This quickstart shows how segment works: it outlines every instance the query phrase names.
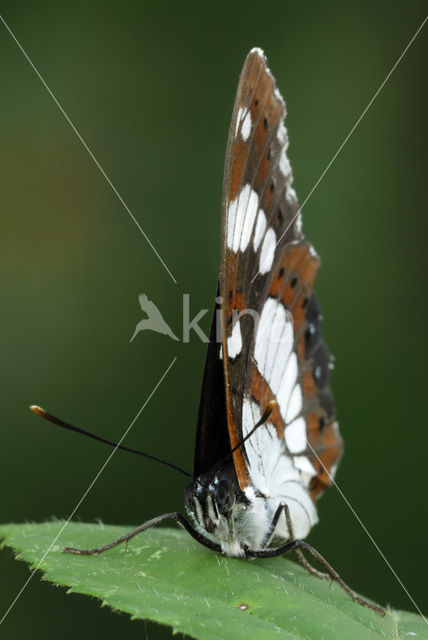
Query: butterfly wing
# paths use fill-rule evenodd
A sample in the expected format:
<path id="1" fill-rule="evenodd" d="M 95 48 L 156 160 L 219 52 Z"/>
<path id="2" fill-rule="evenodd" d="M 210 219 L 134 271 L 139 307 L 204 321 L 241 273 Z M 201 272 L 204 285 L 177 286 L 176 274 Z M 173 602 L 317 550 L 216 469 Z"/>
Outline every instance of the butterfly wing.
<path id="1" fill-rule="evenodd" d="M 225 385 L 223 361 L 220 357 L 221 344 L 217 338 L 217 320 L 220 316 L 220 306 L 216 300 L 212 320 L 201 392 L 198 419 L 194 458 L 194 476 L 198 477 L 212 471 L 220 460 L 224 459 L 230 451 L 230 447 L 226 414 Z"/>
<path id="2" fill-rule="evenodd" d="M 231 447 L 235 447 L 256 424 L 271 399 L 278 402 L 268 421 L 274 427 L 276 436 L 283 444 L 283 455 L 288 456 L 313 498 L 331 482 L 328 474 L 334 470 L 342 451 L 342 444 L 334 418 L 334 403 L 329 387 L 330 354 L 321 336 L 321 311 L 312 287 L 320 260 L 302 233 L 298 201 L 292 185 L 292 172 L 287 156 L 288 136 L 283 122 L 286 112 L 285 105 L 261 50 L 253 49 L 246 59 L 239 82 L 227 147 L 223 193 L 222 251 L 219 288 L 222 299 L 222 321 L 226 414 Z M 244 490 L 249 484 L 262 483 L 263 470 L 269 467 L 270 448 L 257 443 L 257 432 L 234 455 L 234 464 L 240 488 Z"/>

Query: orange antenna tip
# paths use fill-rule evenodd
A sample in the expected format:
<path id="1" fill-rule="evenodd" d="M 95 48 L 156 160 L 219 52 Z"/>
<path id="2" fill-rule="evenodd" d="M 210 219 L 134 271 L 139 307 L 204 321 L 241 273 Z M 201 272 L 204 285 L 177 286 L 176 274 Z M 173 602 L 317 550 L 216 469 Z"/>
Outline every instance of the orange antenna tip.
<path id="1" fill-rule="evenodd" d="M 38 415 L 43 417 L 44 415 L 45 417 L 46 412 L 43 408 L 37 405 L 31 405 L 30 404 L 29 409 Z"/>

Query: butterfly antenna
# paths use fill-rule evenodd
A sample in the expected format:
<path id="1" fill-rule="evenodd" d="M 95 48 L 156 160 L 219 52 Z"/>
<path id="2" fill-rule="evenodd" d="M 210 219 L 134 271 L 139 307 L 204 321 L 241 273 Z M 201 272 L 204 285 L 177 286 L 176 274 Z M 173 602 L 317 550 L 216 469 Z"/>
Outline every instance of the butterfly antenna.
<path id="1" fill-rule="evenodd" d="M 217 465 L 209 480 L 209 484 L 225 461 L 232 457 L 233 453 L 241 447 L 255 432 L 255 431 L 267 421 L 275 407 L 277 406 L 277 402 L 275 400 L 271 400 L 267 405 L 265 410 L 260 419 L 246 436 L 239 441 L 231 450 Z"/>
<path id="2" fill-rule="evenodd" d="M 193 475 L 187 472 L 176 465 L 160 458 L 138 450 L 113 442 L 70 424 L 54 416 L 39 406 L 35 405 L 31 405 L 29 409 L 46 420 L 60 427 L 83 435 L 113 447 L 119 449 L 136 454 L 165 465 L 193 479 L 196 479 Z"/>

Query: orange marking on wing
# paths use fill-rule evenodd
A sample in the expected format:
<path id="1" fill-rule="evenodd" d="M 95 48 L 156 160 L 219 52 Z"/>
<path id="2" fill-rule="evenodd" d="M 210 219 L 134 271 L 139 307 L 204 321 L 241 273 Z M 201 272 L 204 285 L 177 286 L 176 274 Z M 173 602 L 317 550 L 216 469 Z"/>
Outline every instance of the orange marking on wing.
<path id="1" fill-rule="evenodd" d="M 231 283 L 236 283 L 237 279 L 238 267 L 238 263 L 237 256 L 231 249 L 227 249 L 226 260 L 226 282 Z M 227 297 L 223 302 L 227 308 Z"/>
<path id="2" fill-rule="evenodd" d="M 308 370 L 304 373 L 302 380 L 302 388 L 303 392 L 306 397 L 310 397 L 314 394 L 316 389 L 315 382 L 313 376 L 312 371 Z"/>
<path id="3" fill-rule="evenodd" d="M 278 271 L 277 276 L 273 281 L 268 295 L 278 297 L 283 291 L 282 298 L 287 306 L 287 301 L 284 296 L 287 296 L 286 291 L 290 289 L 290 279 L 300 261 L 304 260 L 307 254 L 307 243 L 300 243 L 297 245 L 289 245 L 285 248 Z M 284 290 L 284 281 L 287 280 L 287 284 Z M 283 275 L 279 275 L 282 268 Z"/>
<path id="4" fill-rule="evenodd" d="M 315 467 L 318 471 L 317 476 L 320 482 L 326 487 L 333 485 L 331 477 L 327 471 L 329 472 L 332 467 L 341 455 L 342 449 L 341 444 L 338 443 L 337 445 L 317 454 L 318 457 L 313 456 L 311 460 Z"/>
<path id="5" fill-rule="evenodd" d="M 332 485 L 332 480 L 329 474 L 333 466 L 338 463 L 343 451 L 342 441 L 334 426 L 333 422 L 329 423 L 321 430 L 317 424 L 317 428 L 312 428 L 313 424 L 310 425 L 308 420 L 308 442 L 317 454 L 310 456 L 311 461 L 317 471 L 317 476 L 312 479 L 310 486 L 310 492 L 313 500 L 323 490 Z M 311 414 L 318 420 L 316 414 Z"/>
<path id="6" fill-rule="evenodd" d="M 306 309 L 302 306 L 304 298 L 308 297 L 306 292 L 297 298 L 295 302 L 294 308 L 292 309 L 292 313 L 294 321 L 294 328 L 296 333 L 299 332 L 305 320 L 306 314 Z"/>
<path id="7" fill-rule="evenodd" d="M 319 480 L 318 476 L 314 476 L 311 480 L 309 486 L 310 497 L 314 503 L 319 494 L 323 492 L 325 488 L 325 487 L 321 481 Z"/>
<path id="8" fill-rule="evenodd" d="M 268 140 L 271 138 L 273 133 L 272 128 L 278 121 L 282 119 L 281 114 L 284 105 L 277 98 L 275 94 L 275 84 L 272 76 L 266 74 L 262 76 L 257 89 L 257 93 L 263 97 L 263 109 L 260 113 L 260 105 L 253 101 L 251 107 L 251 113 L 252 121 L 256 123 L 253 142 L 256 148 L 258 156 L 260 159 L 255 180 L 256 189 L 260 190 L 265 183 L 270 169 L 269 148 Z M 269 187 L 262 196 L 262 205 L 265 210 L 269 209 L 272 197 L 272 192 Z"/>
<path id="9" fill-rule="evenodd" d="M 238 135 L 233 145 L 231 153 L 231 166 L 230 189 L 229 197 L 231 202 L 237 198 L 241 189 L 246 161 L 248 153 L 248 144 Z"/>
<path id="10" fill-rule="evenodd" d="M 270 161 L 268 157 L 269 150 L 267 149 L 263 156 L 258 168 L 256 180 L 256 186 L 263 185 L 270 168 Z M 263 204 L 265 207 L 269 204 L 266 201 L 266 195 L 263 200 Z"/>
<path id="11" fill-rule="evenodd" d="M 263 414 L 269 402 L 273 400 L 276 404 L 269 417 L 269 422 L 274 424 L 277 432 L 278 438 L 282 438 L 284 431 L 284 423 L 277 403 L 276 398 L 269 385 L 258 370 L 256 366 L 254 366 L 252 376 L 252 394 L 255 400 L 260 406 L 261 413 Z"/>
<path id="12" fill-rule="evenodd" d="M 293 305 L 296 293 L 295 288 L 294 290 L 291 286 L 289 282 L 284 289 L 282 297 L 282 299 L 286 307 L 286 308 L 290 309 Z"/>
<path id="13" fill-rule="evenodd" d="M 299 362 L 301 363 L 304 361 L 305 355 L 305 339 L 303 335 L 302 335 L 298 341 L 297 348 L 297 353 Z"/>
<path id="14" fill-rule="evenodd" d="M 226 392 L 226 404 L 229 436 L 232 449 L 239 444 L 240 437 L 238 434 L 234 419 L 231 394 L 227 358 L 224 358 L 224 368 Z M 233 453 L 233 461 L 235 468 L 239 485 L 242 491 L 248 485 L 250 481 L 243 454 L 241 447 Z M 227 250 L 226 267 L 227 270 L 226 281 L 230 283 L 236 283 L 237 277 L 238 263 L 236 255 L 232 250 Z M 227 337 L 225 329 L 225 323 L 223 323 L 223 353 L 227 353 Z M 234 291 L 235 301 L 239 308 L 244 303 L 242 295 Z M 223 319 L 227 316 L 228 307 L 227 292 L 223 292 L 226 299 L 223 302 L 223 310 L 224 314 Z"/>
<path id="15" fill-rule="evenodd" d="M 248 485 L 250 481 L 246 464 L 243 455 L 242 449 L 240 446 L 233 454 L 233 460 L 239 485 L 242 490 Z M 227 410 L 229 433 L 230 441 L 232 449 L 237 446 L 240 440 L 237 433 L 233 417 L 233 413 L 230 400 L 230 395 L 227 396 Z"/>
<path id="16" fill-rule="evenodd" d="M 299 286 L 302 285 L 307 296 L 310 294 L 313 284 L 320 262 L 318 257 L 310 254 L 311 246 L 308 242 L 303 242 L 296 245 L 290 245 L 285 248 L 277 276 L 273 281 L 269 293 L 272 296 L 278 296 L 282 294 L 282 299 L 287 308 L 291 307 L 295 302 Z M 292 282 L 295 277 L 296 279 L 294 288 Z M 284 275 L 280 276 L 281 268 Z M 286 279 L 286 285 L 283 284 Z"/>
<path id="17" fill-rule="evenodd" d="M 229 293 L 229 299 L 227 304 L 228 308 L 228 315 L 236 310 L 241 312 L 246 309 L 246 305 L 244 296 L 242 292 L 234 291 L 230 290 L 232 291 L 232 297 Z"/>
<path id="18" fill-rule="evenodd" d="M 280 117 L 283 106 L 275 94 L 275 83 L 273 77 L 265 71 L 265 62 L 256 54 L 249 58 L 241 79 L 242 87 L 246 87 L 238 96 L 239 107 L 246 109 L 251 96 L 251 101 L 249 106 L 252 125 L 256 124 L 251 141 L 244 141 L 240 135 L 237 136 L 231 149 L 230 162 L 230 174 L 229 195 L 230 201 L 235 200 L 243 184 L 248 155 L 260 158 L 257 175 L 248 177 L 256 190 L 263 184 L 269 170 L 270 163 L 266 146 L 270 129 L 268 125 L 269 121 L 276 122 Z M 249 143 L 253 147 L 250 152 Z M 265 199 L 265 207 L 269 204 Z"/>
<path id="19" fill-rule="evenodd" d="M 304 283 L 305 288 L 310 292 L 312 289 L 314 280 L 316 276 L 317 271 L 319 267 L 320 263 L 318 256 L 310 254 L 310 246 L 308 243 L 307 248 L 307 254 L 305 257 L 305 259 L 298 264 L 295 269 L 295 274 L 298 278 L 300 282 Z"/>
<path id="20" fill-rule="evenodd" d="M 275 277 L 272 282 L 269 292 L 269 296 L 279 297 L 287 309 L 292 312 L 295 334 L 299 333 L 305 321 L 306 315 L 306 308 L 303 302 L 310 296 L 313 284 L 320 262 L 318 256 L 311 254 L 311 245 L 307 242 L 303 242 L 286 247 Z M 299 339 L 297 345 L 297 353 L 300 364 L 305 361 L 305 340 L 303 334 Z"/>
<path id="21" fill-rule="evenodd" d="M 311 435 L 314 434 L 318 434 L 319 430 L 319 418 L 318 416 L 314 411 L 307 416 L 306 424 L 307 428 L 308 438 L 311 439 Z"/>

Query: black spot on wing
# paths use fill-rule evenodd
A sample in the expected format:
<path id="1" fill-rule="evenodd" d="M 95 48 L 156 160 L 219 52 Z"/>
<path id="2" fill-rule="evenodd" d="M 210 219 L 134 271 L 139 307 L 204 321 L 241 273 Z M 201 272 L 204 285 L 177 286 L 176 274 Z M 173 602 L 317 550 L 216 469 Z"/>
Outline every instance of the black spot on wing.
<path id="1" fill-rule="evenodd" d="M 325 343 L 322 339 L 313 353 L 313 374 L 315 382 L 319 389 L 324 389 L 329 382 L 330 376 L 330 364 L 331 358 L 330 353 Z"/>
<path id="2" fill-rule="evenodd" d="M 321 322 L 321 307 L 319 303 L 318 298 L 315 292 L 312 292 L 310 297 L 306 314 L 306 318 L 308 323 L 315 322 Z"/>
<path id="3" fill-rule="evenodd" d="M 302 306 L 307 308 L 306 313 L 306 321 L 307 325 L 305 331 L 305 351 L 307 359 L 311 358 L 318 347 L 321 340 L 322 324 L 322 320 L 321 309 L 315 292 L 312 292 L 310 299 L 306 298 L 303 302 Z"/>
<path id="4" fill-rule="evenodd" d="M 320 404 L 325 411 L 329 419 L 334 417 L 335 413 L 335 409 L 333 396 L 330 389 L 324 389 L 320 395 Z"/>

